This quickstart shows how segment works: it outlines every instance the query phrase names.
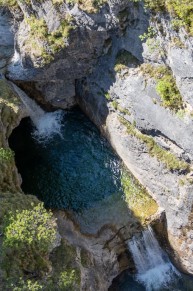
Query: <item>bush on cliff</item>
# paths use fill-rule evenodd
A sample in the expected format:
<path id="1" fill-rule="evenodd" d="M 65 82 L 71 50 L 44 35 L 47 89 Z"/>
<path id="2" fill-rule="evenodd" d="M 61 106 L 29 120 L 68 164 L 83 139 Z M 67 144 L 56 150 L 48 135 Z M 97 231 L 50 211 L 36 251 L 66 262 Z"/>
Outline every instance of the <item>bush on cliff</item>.
<path id="1" fill-rule="evenodd" d="M 11 278 L 20 276 L 23 277 L 23 274 L 30 274 L 37 277 L 42 277 L 51 270 L 51 267 L 49 259 L 49 253 L 52 249 L 56 240 L 56 222 L 51 212 L 46 210 L 42 203 L 35 206 L 32 205 L 32 208 L 14 212 L 9 212 L 9 215 L 6 217 L 3 230 L 3 267 L 7 277 Z"/>
<path id="2" fill-rule="evenodd" d="M 175 26 L 175 28 L 180 28 L 178 27 L 184 26 L 188 33 L 192 34 L 193 36 L 193 1 L 191 0 L 182 0 L 184 1 L 178 0 L 144 0 L 146 7 L 147 7 L 157 12 L 161 11 L 165 11 L 169 13 L 172 17 L 173 19 L 173 23 Z"/>

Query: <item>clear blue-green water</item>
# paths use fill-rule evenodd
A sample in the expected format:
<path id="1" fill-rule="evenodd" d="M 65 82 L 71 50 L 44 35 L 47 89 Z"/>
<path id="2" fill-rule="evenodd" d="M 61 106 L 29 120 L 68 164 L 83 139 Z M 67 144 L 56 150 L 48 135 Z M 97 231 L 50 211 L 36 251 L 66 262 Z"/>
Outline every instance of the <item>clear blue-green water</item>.
<path id="1" fill-rule="evenodd" d="M 107 141 L 101 136 L 99 131 L 85 115 L 78 109 L 63 114 L 60 134 L 55 134 L 52 138 L 40 143 L 33 135 L 34 128 L 29 118 L 23 119 L 19 127 L 15 129 L 9 140 L 10 145 L 15 153 L 16 163 L 19 171 L 22 177 L 22 188 L 25 193 L 33 194 L 43 201 L 48 208 L 65 209 L 73 211 L 75 219 L 81 226 L 83 232 L 95 233 L 102 225 L 110 223 L 114 223 L 121 226 L 136 218 L 131 218 L 132 214 L 129 210 L 127 204 L 123 198 L 124 194 L 121 184 L 121 164 L 119 159 L 112 149 Z M 112 291 L 144 291 L 145 287 L 137 282 L 134 277 L 125 272 L 124 275 L 115 281 L 109 290 Z M 193 291 L 193 281 L 192 277 L 181 275 L 183 276 L 167 289 L 157 290 L 162 291 L 168 290 L 173 291 Z"/>
<path id="2" fill-rule="evenodd" d="M 114 281 L 112 285 L 109 289 L 109 291 L 193 291 L 193 277 L 188 275 L 183 274 L 181 273 L 179 278 L 177 280 L 175 277 L 175 281 L 170 283 L 168 287 L 169 288 L 161 288 L 152 290 L 148 290 L 141 284 L 136 281 L 134 276 L 130 276 L 132 275 L 128 273 L 130 272 L 125 271 L 124 274 L 120 275 L 119 278 Z"/>
<path id="3" fill-rule="evenodd" d="M 100 134 L 99 130 L 92 124 L 85 115 L 78 110 L 74 110 L 63 114 L 61 133 L 55 135 L 45 143 L 39 143 L 36 138 L 33 138 L 33 127 L 30 119 L 24 119 L 12 135 L 9 142 L 12 148 L 15 152 L 17 166 L 23 181 L 22 188 L 25 193 L 34 194 L 45 203 L 46 207 L 61 209 L 68 209 L 78 211 L 89 207 L 113 194 L 121 192 L 120 171 L 120 162 L 108 143 Z"/>

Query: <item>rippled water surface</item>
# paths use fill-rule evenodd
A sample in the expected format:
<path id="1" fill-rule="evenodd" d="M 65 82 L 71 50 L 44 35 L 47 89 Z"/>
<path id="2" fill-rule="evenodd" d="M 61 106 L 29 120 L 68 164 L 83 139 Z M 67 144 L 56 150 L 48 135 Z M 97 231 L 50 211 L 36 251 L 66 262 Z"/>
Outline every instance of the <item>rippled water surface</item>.
<path id="1" fill-rule="evenodd" d="M 94 204 L 116 193 L 121 193 L 120 172 L 120 163 L 118 158 L 113 152 L 106 140 L 102 138 L 97 128 L 78 110 L 67 113 L 63 115 L 62 127 L 60 135 L 56 134 L 52 139 L 44 143 L 40 143 L 33 136 L 33 128 L 29 119 L 23 120 L 21 125 L 16 129 L 10 141 L 11 146 L 16 153 L 16 162 L 23 179 L 22 188 L 24 192 L 36 195 L 40 200 L 44 201 L 46 206 L 51 208 L 68 209 L 79 211 L 80 209 L 89 208 Z M 17 142 L 13 139 L 17 136 Z"/>
<path id="2" fill-rule="evenodd" d="M 50 127 L 53 123 L 57 129 L 55 121 L 61 123 L 61 119 L 54 119 L 52 123 L 47 124 L 48 113 L 44 118 L 39 120 L 40 123 L 35 130 L 29 118 L 22 120 L 20 126 L 15 129 L 9 140 L 10 146 L 15 152 L 17 166 L 23 181 L 22 188 L 25 193 L 33 194 L 43 201 L 47 207 L 61 209 L 70 209 L 82 232 L 95 233 L 105 224 L 115 224 L 120 227 L 129 223 L 138 221 L 133 212 L 129 210 L 128 203 L 123 199 L 124 195 L 121 183 L 121 166 L 120 161 L 106 140 L 101 136 L 99 131 L 79 109 L 66 113 L 62 113 L 62 125 L 59 123 L 60 133 L 55 135 L 51 138 L 41 138 L 49 134 Z M 137 280 L 126 272 L 119 279 L 115 281 L 109 290 L 112 291 L 142 291 L 146 290 L 144 286 L 136 281 Z M 193 291 L 193 281 L 191 277 L 184 275 L 165 289 L 156 289 L 159 291 Z M 53 113 L 52 118 L 58 114 Z"/>

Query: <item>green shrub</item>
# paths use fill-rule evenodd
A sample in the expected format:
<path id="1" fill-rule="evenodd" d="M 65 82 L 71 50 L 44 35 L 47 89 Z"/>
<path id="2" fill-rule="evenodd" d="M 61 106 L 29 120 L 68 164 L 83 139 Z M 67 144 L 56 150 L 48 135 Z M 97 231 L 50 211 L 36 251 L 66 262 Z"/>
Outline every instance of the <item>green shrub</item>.
<path id="1" fill-rule="evenodd" d="M 12 161 L 14 157 L 14 153 L 11 149 L 7 148 L 0 148 L 0 162 L 1 160 L 6 161 L 10 161 L 10 160 Z"/>
<path id="2" fill-rule="evenodd" d="M 30 210 L 24 210 L 20 212 L 17 209 L 16 212 L 10 212 L 6 222 L 4 233 L 4 243 L 3 241 L 5 247 L 13 247 L 14 249 L 27 248 L 31 246 L 38 250 L 42 252 L 48 252 L 50 248 L 54 242 L 56 235 L 56 223 L 51 212 L 46 210 L 43 206 L 43 202 L 34 207 Z"/>
<path id="3" fill-rule="evenodd" d="M 190 34 L 193 35 L 193 4 L 192 0 L 185 0 L 181 1 L 177 0 L 168 0 L 165 5 L 167 10 L 171 15 L 179 20 L 178 25 L 181 26 L 185 26 L 185 27 Z"/>
<path id="4" fill-rule="evenodd" d="M 18 286 L 14 286 L 14 284 L 11 284 L 10 288 L 11 287 L 13 291 L 39 291 L 43 289 L 43 286 L 41 285 L 36 281 L 29 280 L 25 281 L 24 280 L 20 278 L 20 280 L 17 285 Z"/>
<path id="5" fill-rule="evenodd" d="M 145 64 L 141 65 L 141 70 L 144 75 L 148 77 L 154 78 L 156 82 L 156 90 L 157 92 L 160 96 L 162 101 L 162 105 L 169 108 L 175 112 L 179 110 L 183 109 L 183 102 L 182 97 L 177 87 L 175 79 L 172 74 L 171 70 L 168 67 L 164 66 L 153 66 L 150 64 Z"/>
<path id="6" fill-rule="evenodd" d="M 166 0 L 144 0 L 145 4 L 145 8 L 146 7 L 157 12 L 162 11 L 166 10 L 165 9 L 165 4 Z"/>
<path id="7" fill-rule="evenodd" d="M 30 33 L 28 39 L 26 43 L 26 50 L 30 50 L 28 51 L 35 56 L 39 56 L 43 59 L 43 64 L 47 64 L 48 63 L 54 59 L 54 54 L 58 52 L 63 48 L 64 48 L 66 44 L 66 40 L 68 37 L 71 29 L 73 29 L 73 28 L 70 24 L 71 18 L 69 17 L 64 18 L 66 19 L 62 19 L 60 25 L 57 30 L 54 31 L 49 33 L 47 25 L 44 19 L 39 19 L 34 16 L 25 19 L 30 29 Z"/>
<path id="8" fill-rule="evenodd" d="M 6 6 L 4 7 L 14 8 L 18 6 L 17 1 L 15 0 L 0 0 L 0 6 Z"/>
<path id="9" fill-rule="evenodd" d="M 30 279 L 25 280 L 21 278 L 17 281 L 19 282 L 11 283 L 8 288 L 14 291 L 36 291 L 45 290 L 49 291 L 53 290 L 58 291 L 67 291 L 74 290 L 75 285 L 76 287 L 77 279 L 75 270 L 66 270 L 68 271 L 64 271 L 59 274 L 58 273 L 57 283 L 53 282 L 52 278 L 49 278 L 49 279 L 45 281 L 41 280 L 37 281 L 33 280 L 28 280 Z"/>
<path id="10" fill-rule="evenodd" d="M 156 12 L 162 12 L 164 11 L 169 13 L 174 19 L 175 27 L 178 28 L 182 26 L 184 26 L 188 32 L 192 35 L 193 35 L 193 1 L 191 0 L 182 0 L 184 1 L 178 0 L 144 0 L 145 4 L 146 7 Z"/>
<path id="11" fill-rule="evenodd" d="M 48 273 L 51 267 L 48 255 L 54 245 L 56 238 L 56 222 L 51 212 L 46 210 L 43 206 L 43 202 L 35 206 L 32 204 L 30 209 L 11 211 L 4 220 L 3 233 L 3 245 L 2 268 L 6 273 L 8 278 L 12 278 L 12 281 L 18 281 L 17 277 L 23 277 L 27 269 L 27 274 L 32 274 L 35 272 L 37 277 L 41 277 Z"/>
<path id="12" fill-rule="evenodd" d="M 181 95 L 176 85 L 176 83 L 174 77 L 170 74 L 166 74 L 159 80 L 158 81 L 156 86 L 156 90 L 160 96 L 162 100 L 163 106 L 167 107 L 175 111 L 177 111 L 183 107 L 183 104 Z"/>
<path id="13" fill-rule="evenodd" d="M 148 31 L 144 33 L 144 34 L 139 36 L 139 37 L 142 41 L 148 39 L 153 38 L 154 37 L 156 32 L 155 31 L 154 27 L 150 26 L 149 28 L 148 26 Z"/>
<path id="14" fill-rule="evenodd" d="M 59 286 L 61 289 L 62 290 L 67 291 L 71 289 L 72 291 L 74 283 L 76 280 L 76 275 L 75 270 L 70 270 L 72 271 L 65 271 L 60 274 L 59 281 Z"/>

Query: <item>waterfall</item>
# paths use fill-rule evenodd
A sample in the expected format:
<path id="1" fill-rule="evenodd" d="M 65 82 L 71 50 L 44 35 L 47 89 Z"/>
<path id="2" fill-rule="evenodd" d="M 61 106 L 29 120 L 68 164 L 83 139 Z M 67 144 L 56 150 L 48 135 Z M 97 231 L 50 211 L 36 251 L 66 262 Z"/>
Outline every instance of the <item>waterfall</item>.
<path id="1" fill-rule="evenodd" d="M 17 63 L 21 63 L 21 58 L 19 53 L 15 48 L 14 53 L 14 54 L 11 60 L 11 61 L 13 64 L 14 65 L 19 64 Z"/>
<path id="2" fill-rule="evenodd" d="M 161 248 L 157 240 L 156 239 L 152 229 L 149 225 L 148 229 L 144 230 L 140 238 L 134 237 L 128 242 L 128 246 L 133 258 L 137 271 L 136 279 L 145 286 L 147 291 L 156 290 L 162 290 L 167 287 L 174 282 L 180 276 L 178 272 L 169 260 L 168 256 L 166 254 Z"/>
<path id="3" fill-rule="evenodd" d="M 19 96 L 25 106 L 28 113 L 35 127 L 33 134 L 34 138 L 35 138 L 40 142 L 46 142 L 56 134 L 60 135 L 62 123 L 62 119 L 63 115 L 61 110 L 49 113 L 46 113 L 34 100 L 27 96 L 27 94 L 14 84 L 10 82 L 12 86 L 17 95 Z"/>

